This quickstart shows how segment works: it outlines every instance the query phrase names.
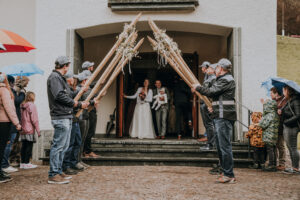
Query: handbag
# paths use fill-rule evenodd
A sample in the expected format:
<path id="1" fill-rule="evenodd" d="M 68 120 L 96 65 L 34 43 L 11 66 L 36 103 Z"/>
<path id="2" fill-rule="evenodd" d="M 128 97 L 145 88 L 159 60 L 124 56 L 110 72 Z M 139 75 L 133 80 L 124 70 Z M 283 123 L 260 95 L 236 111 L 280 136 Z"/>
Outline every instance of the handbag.
<path id="1" fill-rule="evenodd" d="M 290 102 L 288 102 L 288 105 L 291 112 L 293 116 L 296 116 L 294 112 L 291 107 Z M 298 120 L 297 121 L 298 127 L 300 130 L 300 124 Z"/>

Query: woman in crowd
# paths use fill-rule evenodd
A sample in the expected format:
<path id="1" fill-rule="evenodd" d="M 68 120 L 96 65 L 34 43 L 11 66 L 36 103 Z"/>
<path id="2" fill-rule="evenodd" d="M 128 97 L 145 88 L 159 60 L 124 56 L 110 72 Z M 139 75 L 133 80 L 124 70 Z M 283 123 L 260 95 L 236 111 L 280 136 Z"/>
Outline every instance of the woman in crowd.
<path id="1" fill-rule="evenodd" d="M 15 125 L 17 130 L 21 130 L 21 126 L 19 122 L 18 118 L 16 114 L 16 110 L 14 104 L 14 96 L 11 90 L 7 79 L 5 75 L 4 74 L 0 74 L 0 131 L 1 129 L 0 136 L 0 161 L 2 161 L 4 152 L 6 145 L 9 140 L 11 124 L 12 123 Z M 0 167 L 0 183 L 6 182 L 12 180 L 12 179 L 7 173 L 3 172 L 1 166 Z"/>
<path id="2" fill-rule="evenodd" d="M 33 145 L 36 141 L 35 134 L 36 131 L 38 135 L 40 138 L 40 131 L 38 117 L 37 109 L 34 103 L 35 99 L 35 94 L 32 92 L 27 92 L 25 97 L 25 101 L 21 104 L 21 117 L 22 131 L 20 135 L 20 140 L 22 141 L 21 156 L 21 161 L 20 168 L 25 169 L 29 169 L 36 168 L 37 166 L 33 164 L 30 163 L 30 159 L 32 155 L 32 149 Z"/>
<path id="3" fill-rule="evenodd" d="M 288 86 L 283 87 L 283 93 L 287 101 L 286 105 L 282 108 L 282 118 L 284 126 L 283 132 L 285 141 L 287 145 L 290 155 L 292 163 L 292 167 L 293 168 L 284 170 L 284 172 L 292 174 L 300 174 L 299 167 L 299 153 L 297 150 L 297 137 L 300 130 L 300 99 L 299 94 L 296 93 L 295 90 Z"/>
<path id="4" fill-rule="evenodd" d="M 153 123 L 151 111 L 150 106 L 151 101 L 152 103 L 153 93 L 151 89 L 149 89 L 149 80 L 145 78 L 144 83 L 144 87 L 139 87 L 135 94 L 131 96 L 124 95 L 124 98 L 131 99 L 137 99 L 137 101 L 134 112 L 133 119 L 131 124 L 129 133 L 132 138 L 137 138 L 142 139 L 146 138 L 150 139 L 154 139 L 155 137 L 154 125 Z"/>

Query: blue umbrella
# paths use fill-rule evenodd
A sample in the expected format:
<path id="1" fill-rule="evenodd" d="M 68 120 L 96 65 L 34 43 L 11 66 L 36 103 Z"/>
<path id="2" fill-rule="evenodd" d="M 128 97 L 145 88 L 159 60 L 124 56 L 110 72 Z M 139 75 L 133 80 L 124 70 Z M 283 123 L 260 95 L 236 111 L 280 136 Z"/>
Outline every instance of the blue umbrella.
<path id="1" fill-rule="evenodd" d="M 295 90 L 296 92 L 300 93 L 300 87 L 296 82 L 286 79 L 277 77 L 276 79 L 276 77 L 271 79 L 272 81 L 272 85 L 279 87 L 283 87 L 288 86 Z"/>
<path id="2" fill-rule="evenodd" d="M 43 75 L 44 73 L 44 71 L 40 69 L 34 64 L 14 64 L 16 65 L 6 66 L 1 68 L 0 71 L 8 75 L 15 76 L 30 76 L 35 74 L 39 74 Z"/>
<path id="3" fill-rule="evenodd" d="M 274 87 L 276 88 L 278 92 L 282 94 L 282 90 L 285 85 L 278 82 L 273 82 L 274 78 L 275 79 L 281 80 L 282 78 L 273 77 L 269 77 L 267 80 L 261 83 L 261 87 L 262 87 L 266 90 L 267 94 L 267 96 L 271 97 L 270 96 L 270 89 Z"/>

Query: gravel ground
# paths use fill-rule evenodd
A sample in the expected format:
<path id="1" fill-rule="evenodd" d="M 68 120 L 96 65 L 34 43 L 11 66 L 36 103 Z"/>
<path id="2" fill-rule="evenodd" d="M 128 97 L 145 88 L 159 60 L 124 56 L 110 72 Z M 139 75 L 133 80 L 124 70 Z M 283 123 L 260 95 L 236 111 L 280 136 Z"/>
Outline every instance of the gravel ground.
<path id="1" fill-rule="evenodd" d="M 109 200 L 114 199 L 121 200 L 126 199 L 135 200 L 148 199 L 159 200 L 170 199 L 174 200 L 193 199 L 202 199 L 206 200 L 215 199 L 279 199 L 300 200 L 300 175 L 287 175 L 279 172 L 275 173 L 262 172 L 258 170 L 242 169 L 235 169 L 235 173 L 237 178 L 237 183 L 224 185 L 216 183 L 216 177 L 208 174 L 208 168 L 192 167 L 149 166 L 127 166 L 121 167 L 117 166 L 107 166 L 91 167 L 85 171 L 73 177 L 72 183 L 65 185 L 51 185 L 47 184 L 47 166 L 39 166 L 39 168 L 31 170 L 22 170 L 13 174 L 14 181 L 0 185 L 0 199 L 6 200 L 15 199 L 29 200 L 38 199 L 80 200 L 95 199 L 100 199 Z"/>

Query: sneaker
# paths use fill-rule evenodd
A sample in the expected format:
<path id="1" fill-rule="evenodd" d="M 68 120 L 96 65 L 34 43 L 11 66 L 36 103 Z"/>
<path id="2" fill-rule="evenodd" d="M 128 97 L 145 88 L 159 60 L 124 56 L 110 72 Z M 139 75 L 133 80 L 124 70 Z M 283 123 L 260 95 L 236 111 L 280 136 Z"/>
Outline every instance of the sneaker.
<path id="1" fill-rule="evenodd" d="M 225 184 L 226 183 L 231 184 L 235 184 L 236 182 L 236 178 L 234 177 L 222 176 L 218 178 L 217 182 L 220 183 L 224 183 Z"/>
<path id="2" fill-rule="evenodd" d="M 84 166 L 85 168 L 89 168 L 91 166 L 81 161 L 80 164 Z"/>
<path id="3" fill-rule="evenodd" d="M 300 171 L 294 168 L 286 168 L 283 172 L 283 173 L 288 174 L 300 174 Z"/>
<path id="4" fill-rule="evenodd" d="M 69 180 L 65 180 L 65 179 L 61 177 L 62 176 L 58 174 L 53 177 L 49 177 L 48 179 L 48 183 L 51 184 L 67 184 L 71 182 Z"/>
<path id="5" fill-rule="evenodd" d="M 64 173 L 68 175 L 75 175 L 79 173 L 75 170 L 70 168 L 66 168 L 68 169 L 64 170 Z"/>
<path id="6" fill-rule="evenodd" d="M 20 169 L 24 169 L 25 164 L 24 163 L 20 163 L 20 167 L 19 165 Z"/>
<path id="7" fill-rule="evenodd" d="M 2 168 L 3 171 L 7 173 L 13 173 L 18 171 L 18 169 L 11 166 L 10 166 L 6 168 Z"/>
<path id="8" fill-rule="evenodd" d="M 68 180 L 72 179 L 72 176 L 68 176 L 64 173 L 60 174 L 60 177 L 64 179 L 64 180 Z"/>
<path id="9" fill-rule="evenodd" d="M 260 169 L 262 167 L 258 164 L 256 163 L 252 165 L 247 166 L 251 169 Z"/>
<path id="10" fill-rule="evenodd" d="M 268 166 L 264 168 L 261 170 L 268 172 L 276 172 L 277 171 L 276 166 Z"/>
<path id="11" fill-rule="evenodd" d="M 223 171 L 221 167 L 217 165 L 214 164 L 212 169 L 210 170 L 209 171 L 210 174 L 213 175 L 217 175 L 222 174 Z"/>
<path id="12" fill-rule="evenodd" d="M 23 165 L 23 169 L 32 169 L 37 168 L 37 165 L 36 165 L 29 163 L 27 164 L 25 164 Z"/>
<path id="13" fill-rule="evenodd" d="M 200 150 L 205 151 L 211 150 L 210 146 L 208 145 L 204 145 L 206 146 L 202 146 L 201 145 Z"/>
<path id="14" fill-rule="evenodd" d="M 207 137 L 203 137 L 197 140 L 200 142 L 204 142 L 208 141 Z"/>
<path id="15" fill-rule="evenodd" d="M 80 163 L 77 163 L 74 168 L 71 168 L 78 171 L 82 171 L 86 168 Z"/>
<path id="16" fill-rule="evenodd" d="M 92 158 L 97 158 L 101 157 L 93 152 L 92 152 L 88 154 L 90 155 L 89 156 Z"/>
<path id="17" fill-rule="evenodd" d="M 0 183 L 3 183 L 8 182 L 14 179 L 10 178 L 12 177 L 6 175 L 2 172 L 0 172 Z"/>

